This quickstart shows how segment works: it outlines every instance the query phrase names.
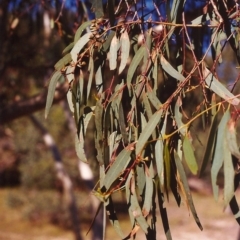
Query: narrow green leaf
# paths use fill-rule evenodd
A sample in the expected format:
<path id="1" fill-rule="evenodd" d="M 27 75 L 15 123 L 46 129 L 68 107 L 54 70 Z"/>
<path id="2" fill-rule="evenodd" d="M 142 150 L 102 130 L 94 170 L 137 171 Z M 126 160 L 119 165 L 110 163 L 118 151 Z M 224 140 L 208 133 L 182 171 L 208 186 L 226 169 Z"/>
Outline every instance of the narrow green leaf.
<path id="1" fill-rule="evenodd" d="M 75 45 L 80 38 L 82 34 L 85 30 L 88 26 L 89 27 L 92 23 L 92 21 L 87 21 L 82 24 L 81 25 L 77 30 L 74 37 L 74 43 Z"/>
<path id="2" fill-rule="evenodd" d="M 191 21 L 192 25 L 198 25 L 203 24 L 202 19 L 203 21 L 203 15 L 201 15 L 199 16 L 193 20 Z M 208 13 L 207 12 L 205 19 L 206 23 L 209 19 L 210 21 L 210 17 Z"/>
<path id="3" fill-rule="evenodd" d="M 118 51 L 120 47 L 120 42 L 117 36 L 115 34 L 114 37 L 113 37 L 110 45 L 109 56 L 109 64 L 110 70 L 115 70 L 117 66 L 117 59 Z"/>
<path id="4" fill-rule="evenodd" d="M 180 111 L 179 110 L 179 109 L 181 105 L 181 101 L 179 97 L 177 102 L 176 100 L 176 102 L 174 110 L 174 114 L 177 125 L 180 132 L 184 137 L 187 134 L 188 128 L 182 121 L 182 115 Z"/>
<path id="5" fill-rule="evenodd" d="M 165 173 L 166 189 L 168 190 L 170 188 L 171 182 L 171 159 L 169 149 L 167 142 L 166 141 L 163 147 L 163 154 L 165 155 L 163 155 L 165 167 Z"/>
<path id="6" fill-rule="evenodd" d="M 75 44 L 73 48 L 70 53 L 72 58 L 73 62 L 76 63 L 78 58 L 78 55 L 85 45 L 89 42 L 90 38 L 92 35 L 92 33 L 90 32 L 85 34 L 75 43 Z"/>
<path id="7" fill-rule="evenodd" d="M 103 182 L 103 186 L 105 187 L 105 191 L 108 191 L 111 186 L 116 179 L 124 172 L 127 166 L 131 159 L 130 156 L 132 151 L 126 148 L 124 148 L 119 154 L 111 165 L 111 166 L 107 172 Z"/>
<path id="8" fill-rule="evenodd" d="M 154 83 L 153 84 L 153 91 L 155 95 L 157 93 L 158 85 L 158 57 L 156 57 L 154 62 L 153 71 L 152 75 Z"/>
<path id="9" fill-rule="evenodd" d="M 120 129 L 122 136 L 123 142 L 125 146 L 128 144 L 128 134 L 126 130 L 126 126 L 125 122 L 124 113 L 123 107 L 121 101 L 119 104 L 119 123 Z"/>
<path id="10" fill-rule="evenodd" d="M 156 161 L 157 173 L 159 178 L 161 189 L 164 185 L 164 167 L 163 150 L 163 139 L 162 141 L 161 137 L 160 135 L 157 141 L 156 140 L 155 149 L 155 155 Z"/>
<path id="11" fill-rule="evenodd" d="M 224 138 L 225 130 L 227 123 L 230 118 L 230 114 L 228 109 L 224 114 L 219 124 L 217 133 L 216 144 L 215 148 L 213 161 L 211 171 L 211 177 L 213 190 L 213 194 L 216 201 L 217 201 L 218 197 L 218 187 L 216 183 L 217 183 L 217 176 L 219 171 L 223 164 L 224 152 L 223 153 Z"/>
<path id="12" fill-rule="evenodd" d="M 157 192 L 159 207 L 161 217 L 162 221 L 162 223 L 167 240 L 172 240 L 171 232 L 170 230 L 168 218 L 167 213 L 166 207 L 164 205 L 164 194 L 161 192 L 160 187 L 157 186 Z"/>
<path id="13" fill-rule="evenodd" d="M 151 103 L 157 111 L 158 110 L 159 110 L 162 105 L 162 104 L 156 94 L 153 90 L 148 89 L 147 93 L 148 99 L 149 99 Z"/>
<path id="14" fill-rule="evenodd" d="M 125 30 L 122 34 L 120 38 L 121 54 L 120 56 L 121 58 L 119 70 L 119 74 L 122 73 L 122 72 L 124 69 L 126 67 L 129 56 L 130 48 L 130 41 L 129 39 L 128 32 Z"/>
<path id="15" fill-rule="evenodd" d="M 185 77 L 179 72 L 174 68 L 171 65 L 163 56 L 162 54 L 160 59 L 162 67 L 164 70 L 166 72 L 171 76 L 176 79 L 180 81 L 186 80 L 185 79 Z"/>
<path id="16" fill-rule="evenodd" d="M 102 1 L 96 0 L 90 0 L 90 1 L 92 4 L 92 9 L 95 14 L 95 17 L 96 19 L 101 18 L 104 16 L 103 5 Z"/>
<path id="17" fill-rule="evenodd" d="M 66 46 L 62 52 L 63 56 L 64 55 L 70 52 L 70 51 L 73 47 L 74 46 L 74 42 L 70 43 L 67 47 Z"/>
<path id="18" fill-rule="evenodd" d="M 200 170 L 199 175 L 199 177 L 201 177 L 203 173 L 206 168 L 208 162 L 212 159 L 213 155 L 213 150 L 215 145 L 216 139 L 216 134 L 218 126 L 218 115 L 219 111 L 217 111 L 213 118 L 210 128 L 210 129 L 208 137 L 204 154 Z"/>
<path id="19" fill-rule="evenodd" d="M 82 161 L 87 163 L 87 160 L 84 148 L 84 142 L 83 131 L 81 128 L 79 135 L 79 137 L 77 133 L 76 132 L 75 141 L 75 148 L 77 155 L 78 158 Z"/>
<path id="20" fill-rule="evenodd" d="M 48 115 L 53 102 L 54 96 L 55 91 L 57 83 L 60 79 L 62 77 L 63 77 L 62 73 L 58 71 L 55 71 L 50 80 L 50 82 L 48 87 L 48 91 L 46 103 L 45 110 L 45 117 L 46 119 Z"/>
<path id="21" fill-rule="evenodd" d="M 163 110 L 162 112 L 162 110 L 158 110 L 160 111 L 155 112 L 149 120 L 147 124 L 140 135 L 136 145 L 136 155 L 139 155 L 143 149 L 149 138 L 159 122 L 161 118 Z"/>
<path id="22" fill-rule="evenodd" d="M 99 94 L 102 93 L 103 89 L 103 84 L 102 71 L 101 66 L 99 66 L 95 74 L 95 82 L 97 89 L 97 90 Z"/>
<path id="23" fill-rule="evenodd" d="M 138 190 L 140 196 L 143 197 L 143 193 L 146 182 L 145 174 L 144 165 L 145 164 L 139 164 L 138 166 L 137 164 L 136 170 L 137 174 L 136 178 Z"/>
<path id="24" fill-rule="evenodd" d="M 223 149 L 224 159 L 224 191 L 224 205 L 227 206 L 233 197 L 234 195 L 234 183 L 235 171 L 233 165 L 231 152 L 229 150 L 227 146 L 227 139 L 224 139 Z"/>
<path id="25" fill-rule="evenodd" d="M 109 197 L 104 203 L 108 217 L 112 226 L 114 227 L 114 229 L 121 239 L 124 239 L 125 237 L 125 236 L 122 230 L 119 222 L 115 211 L 114 206 L 112 199 L 112 198 L 110 195 Z"/>
<path id="26" fill-rule="evenodd" d="M 231 153 L 233 155 L 238 159 L 240 159 L 240 153 L 237 141 L 236 130 L 236 125 L 235 121 L 231 118 L 228 122 L 225 134 L 226 138 L 226 142 L 227 146 Z"/>
<path id="27" fill-rule="evenodd" d="M 182 181 L 184 189 L 183 187 L 184 192 L 185 190 L 185 195 L 187 198 L 187 199 L 190 209 L 197 224 L 200 229 L 203 230 L 203 228 L 197 215 L 194 204 L 192 198 L 190 190 L 188 184 L 187 178 L 182 164 L 181 160 L 176 152 L 177 151 L 174 151 L 174 155 L 176 166 L 180 176 L 180 180 Z"/>
<path id="28" fill-rule="evenodd" d="M 195 157 L 192 144 L 189 138 L 187 133 L 185 137 L 184 136 L 183 145 L 183 151 L 185 160 L 190 170 L 193 174 L 197 174 L 198 168 L 198 167 Z"/>
<path id="29" fill-rule="evenodd" d="M 59 60 L 54 66 L 55 69 L 59 71 L 61 70 L 67 65 L 71 62 L 72 58 L 71 59 L 71 54 L 69 53 L 67 53 L 64 57 Z"/>
<path id="30" fill-rule="evenodd" d="M 205 80 L 206 83 L 211 90 L 224 99 L 230 103 L 230 104 L 237 105 L 240 103 L 240 100 L 235 96 L 221 83 L 217 80 L 209 70 L 205 67 L 204 71 L 203 72 Z"/>
<path id="31" fill-rule="evenodd" d="M 152 206 L 153 200 L 153 186 L 154 188 L 153 180 L 154 176 L 153 175 L 153 169 L 152 160 L 148 169 L 146 165 L 145 166 L 145 172 L 146 184 L 144 197 L 144 201 L 142 209 L 143 215 L 145 217 L 149 215 Z"/>
<path id="32" fill-rule="evenodd" d="M 89 72 L 89 76 L 87 84 L 87 90 L 86 101 L 88 101 L 88 100 L 92 86 L 93 75 L 94 69 L 94 63 L 92 55 L 90 53 L 89 62 L 88 70 Z"/>
<path id="33" fill-rule="evenodd" d="M 127 75 L 127 85 L 130 90 L 130 87 L 131 83 L 134 73 L 135 75 L 136 70 L 144 56 L 145 51 L 145 47 L 143 46 L 138 49 L 138 50 L 135 54 L 130 64 Z"/>

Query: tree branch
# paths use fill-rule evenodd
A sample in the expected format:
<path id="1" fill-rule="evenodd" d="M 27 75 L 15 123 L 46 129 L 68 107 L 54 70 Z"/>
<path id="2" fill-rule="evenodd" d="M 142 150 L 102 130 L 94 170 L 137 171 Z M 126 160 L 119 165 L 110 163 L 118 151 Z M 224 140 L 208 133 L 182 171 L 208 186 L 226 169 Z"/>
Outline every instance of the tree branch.
<path id="1" fill-rule="evenodd" d="M 1 106 L 0 109 L 0 124 L 5 124 L 18 118 L 21 117 L 28 115 L 40 110 L 44 109 L 45 107 L 47 95 L 47 88 L 46 90 L 39 94 L 27 99 L 16 101 L 13 102 L 5 106 Z M 56 103 L 60 101 L 66 97 L 66 93 L 68 89 L 68 85 L 67 84 L 59 86 L 56 90 L 53 103 Z"/>

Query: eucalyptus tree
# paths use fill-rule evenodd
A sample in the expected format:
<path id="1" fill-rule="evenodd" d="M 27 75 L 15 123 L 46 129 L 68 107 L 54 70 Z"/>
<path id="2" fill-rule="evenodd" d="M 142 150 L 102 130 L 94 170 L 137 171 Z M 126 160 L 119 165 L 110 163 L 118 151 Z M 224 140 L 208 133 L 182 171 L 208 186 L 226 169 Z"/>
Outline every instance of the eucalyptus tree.
<path id="1" fill-rule="evenodd" d="M 85 153 L 85 143 L 90 122 L 95 123 L 95 145 L 100 177 L 93 193 L 102 203 L 109 220 L 121 239 L 133 238 L 141 228 L 148 239 L 156 239 L 157 234 L 156 223 L 157 216 L 156 209 L 157 203 L 167 239 L 172 239 L 165 203 L 171 190 L 179 206 L 182 200 L 186 202 L 198 226 L 202 229 L 194 204 L 188 184 L 186 171 L 202 176 L 207 166 L 211 165 L 211 179 L 214 198 L 218 200 L 219 188 L 217 181 L 219 171 L 223 168 L 224 179 L 223 194 L 225 207 L 228 203 L 240 224 L 239 211 L 234 193 L 239 183 L 239 161 L 240 155 L 236 134 L 239 112 L 238 84 L 239 74 L 238 70 L 239 52 L 239 6 L 236 1 L 190 0 L 108 1 L 92 0 L 92 10 L 95 14 L 95 18 L 80 25 L 75 34 L 73 42 L 64 49 L 63 56 L 55 65 L 55 71 L 50 80 L 45 113 L 48 116 L 57 84 L 67 82 L 69 86 L 67 94 L 68 102 L 76 123 L 76 136 L 75 141 L 77 155 L 82 161 L 89 162 Z M 131 225 L 129 232 L 122 231 L 114 207 L 113 194 L 118 191 L 124 191 Z M 193 126 L 195 122 L 209 129 L 204 155 L 201 164 L 196 160 L 193 142 L 198 139 Z M 221 75 L 218 71 L 219 67 L 227 63 L 225 56 L 226 48 L 233 54 L 234 62 L 231 66 L 231 71 L 235 72 L 235 78 L 229 79 L 227 84 L 222 82 Z"/>

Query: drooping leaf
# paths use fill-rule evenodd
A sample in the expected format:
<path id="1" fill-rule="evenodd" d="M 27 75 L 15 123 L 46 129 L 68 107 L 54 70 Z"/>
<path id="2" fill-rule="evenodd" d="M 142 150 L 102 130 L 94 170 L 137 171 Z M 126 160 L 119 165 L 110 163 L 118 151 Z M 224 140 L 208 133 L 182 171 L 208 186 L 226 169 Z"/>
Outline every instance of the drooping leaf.
<path id="1" fill-rule="evenodd" d="M 93 73 L 94 71 L 94 62 L 91 54 L 90 53 L 89 62 L 88 70 L 89 72 L 89 76 L 87 84 L 87 89 L 86 100 L 87 102 L 90 94 L 90 92 L 92 88 Z"/>
<path id="2" fill-rule="evenodd" d="M 57 84 L 57 82 L 61 79 L 59 78 L 63 77 L 62 73 L 58 71 L 55 71 L 55 72 L 52 76 L 50 80 L 49 86 L 48 87 L 48 91 L 46 103 L 45 110 L 45 117 L 46 119 L 48 115 L 53 102 L 55 91 Z"/>
<path id="3" fill-rule="evenodd" d="M 153 169 L 152 160 L 148 169 L 146 165 L 145 166 L 145 172 L 146 184 L 145 188 L 144 201 L 142 209 L 143 215 L 145 217 L 149 215 L 152 206 L 153 198 L 153 186 L 154 188 L 153 180 L 154 176 L 153 175 Z"/>
<path id="4" fill-rule="evenodd" d="M 144 56 L 145 48 L 144 46 L 143 46 L 138 49 L 138 50 L 135 54 L 132 60 L 128 70 L 127 77 L 127 85 L 129 89 L 131 84 L 131 83 L 134 73 L 135 75 L 136 70 Z"/>
<path id="5" fill-rule="evenodd" d="M 72 54 L 68 53 L 64 56 L 62 56 L 64 57 L 60 59 L 54 66 L 54 67 L 57 71 L 61 71 L 64 67 L 70 63 L 72 59 L 71 56 L 71 55 Z"/>
<path id="6" fill-rule="evenodd" d="M 167 240 L 172 240 L 171 232 L 170 230 L 168 218 L 166 206 L 165 208 L 164 203 L 164 195 L 161 191 L 161 190 L 160 186 L 156 186 L 158 199 L 160 213 L 161 217 L 164 230 Z"/>
<path id="7" fill-rule="evenodd" d="M 64 55 L 70 52 L 70 51 L 73 47 L 74 46 L 74 42 L 71 43 L 65 48 L 64 49 L 62 52 L 63 56 Z"/>
<path id="8" fill-rule="evenodd" d="M 216 201 L 217 201 L 218 197 L 218 187 L 216 183 L 217 183 L 217 176 L 219 171 L 222 166 L 224 158 L 224 154 L 223 147 L 224 141 L 225 129 L 227 125 L 228 120 L 230 119 L 230 114 L 228 109 L 224 114 L 219 124 L 217 133 L 216 144 L 215 148 L 213 161 L 211 171 L 211 177 L 213 190 L 213 194 Z"/>
<path id="9" fill-rule="evenodd" d="M 124 239 L 125 237 L 125 236 L 122 230 L 116 214 L 116 210 L 115 212 L 113 201 L 111 195 L 104 203 L 106 209 L 107 215 L 111 224 L 114 228 L 114 229 L 121 239 Z"/>
<path id="10" fill-rule="evenodd" d="M 76 63 L 78 58 L 78 55 L 85 45 L 89 42 L 90 38 L 92 35 L 92 33 L 90 32 L 85 34 L 75 43 L 75 44 L 73 48 L 70 53 L 72 58 L 73 62 Z"/>
<path id="11" fill-rule="evenodd" d="M 219 111 L 217 111 L 213 118 L 210 128 L 209 134 L 207 140 L 206 146 L 203 158 L 199 174 L 200 178 L 201 177 L 203 173 L 206 168 L 208 162 L 212 159 L 214 151 L 213 150 L 215 145 L 216 139 L 216 134 L 218 126 L 218 115 Z"/>
<path id="12" fill-rule="evenodd" d="M 237 105 L 240 103 L 240 100 L 235 96 L 221 83 L 217 80 L 209 70 L 205 67 L 203 72 L 205 80 L 206 83 L 211 90 L 224 99 L 230 103 L 230 104 Z"/>
<path id="13" fill-rule="evenodd" d="M 125 30 L 122 34 L 120 38 L 120 46 L 121 54 L 120 56 L 121 58 L 119 70 L 119 75 L 123 71 L 127 64 L 128 59 L 130 50 L 130 42 L 128 34 L 129 33 Z"/>
<path id="14" fill-rule="evenodd" d="M 154 113 L 150 119 L 149 120 L 147 124 L 140 135 L 138 140 L 136 144 L 136 155 L 139 155 L 143 149 L 149 138 L 159 122 L 161 118 L 162 114 L 162 109 Z"/>
<path id="15" fill-rule="evenodd" d="M 77 42 L 80 38 L 82 34 L 86 29 L 88 27 L 91 25 L 92 21 L 87 21 L 83 23 L 77 30 L 74 37 L 74 44 L 78 43 Z"/>
<path id="16" fill-rule="evenodd" d="M 77 133 L 76 132 L 75 141 L 75 148 L 77 155 L 78 158 L 82 161 L 87 163 L 87 160 L 84 148 L 84 142 L 83 131 L 81 128 L 79 135 L 79 137 Z"/>
<path id="17" fill-rule="evenodd" d="M 202 231 L 203 229 L 203 228 L 201 224 L 197 214 L 195 208 L 192 198 L 190 190 L 188 184 L 187 178 L 182 164 L 181 160 L 175 150 L 174 152 L 174 156 L 177 169 L 179 173 L 180 179 L 182 181 L 185 192 L 185 196 L 187 196 L 187 199 L 189 207 L 198 226 Z"/>
<path id="18" fill-rule="evenodd" d="M 131 159 L 130 156 L 132 151 L 130 149 L 124 148 L 118 155 L 107 172 L 103 182 L 104 190 L 107 192 L 115 180 L 119 177 L 120 177 L 121 173 L 123 173 L 129 163 Z"/>
<path id="19" fill-rule="evenodd" d="M 110 46 L 109 55 L 109 64 L 110 70 L 115 70 L 117 66 L 117 59 L 118 51 L 120 47 L 120 42 L 119 38 L 115 34 L 113 38 L 112 39 Z"/>
<path id="20" fill-rule="evenodd" d="M 170 153 L 169 149 L 168 142 L 166 141 L 163 148 L 163 154 L 165 170 L 164 175 L 165 173 L 165 179 L 166 189 L 168 190 L 170 188 L 171 182 L 171 160 Z"/>
<path id="21" fill-rule="evenodd" d="M 224 191 L 224 202 L 225 206 L 227 206 L 234 195 L 234 183 L 235 171 L 233 165 L 231 152 L 229 150 L 227 146 L 227 140 L 225 137 L 223 146 L 224 162 Z"/>
<path id="22" fill-rule="evenodd" d="M 240 159 L 240 153 L 237 141 L 235 121 L 231 118 L 228 122 L 225 135 L 226 135 L 226 143 L 228 148 L 232 155 L 233 155 L 238 159 Z"/>
<path id="23" fill-rule="evenodd" d="M 174 68 L 172 66 L 163 56 L 162 54 L 160 58 L 160 59 L 162 67 L 166 73 L 167 73 L 174 78 L 180 81 L 186 80 L 185 79 L 185 77 L 179 72 Z"/>
<path id="24" fill-rule="evenodd" d="M 183 145 L 183 151 L 185 160 L 191 172 L 196 175 L 198 170 L 198 167 L 195 157 L 192 144 L 189 138 L 188 134 L 186 134 L 185 138 L 184 136 Z"/>

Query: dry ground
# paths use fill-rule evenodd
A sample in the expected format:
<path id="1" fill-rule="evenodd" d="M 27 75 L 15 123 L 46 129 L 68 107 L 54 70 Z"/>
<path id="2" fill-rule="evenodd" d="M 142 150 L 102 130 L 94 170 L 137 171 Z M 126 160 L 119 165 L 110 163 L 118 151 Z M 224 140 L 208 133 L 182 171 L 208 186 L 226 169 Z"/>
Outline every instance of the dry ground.
<path id="1" fill-rule="evenodd" d="M 203 226 L 204 230 L 200 231 L 194 221 L 192 216 L 189 213 L 185 204 L 178 208 L 172 196 L 167 206 L 170 224 L 173 239 L 180 240 L 224 240 L 237 240 L 239 227 L 234 218 L 228 211 L 223 212 L 223 202 L 220 197 L 219 201 L 217 204 L 211 195 L 206 195 L 193 193 L 193 196 L 197 212 Z M 67 231 L 56 226 L 47 223 L 35 224 L 23 219 L 17 209 L 12 209 L 5 203 L 4 198 L 9 190 L 0 190 L 0 240 L 75 240 L 71 231 Z M 119 239 L 110 226 L 107 231 L 107 240 L 115 240 Z M 159 218 L 158 225 L 159 229 L 157 239 L 160 240 L 165 239 L 161 224 L 161 220 Z M 129 225 L 127 221 L 121 222 L 122 227 L 126 233 L 129 231 Z M 141 240 L 144 239 L 144 234 L 140 231 L 135 239 Z M 90 237 L 84 237 L 84 240 L 90 239 Z M 240 199 L 240 195 L 238 192 L 238 199 Z M 121 219 L 125 217 L 122 214 Z M 87 226 L 83 226 L 85 230 Z"/>

